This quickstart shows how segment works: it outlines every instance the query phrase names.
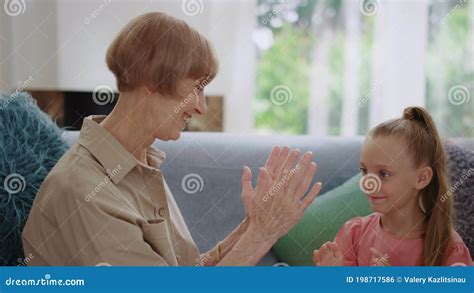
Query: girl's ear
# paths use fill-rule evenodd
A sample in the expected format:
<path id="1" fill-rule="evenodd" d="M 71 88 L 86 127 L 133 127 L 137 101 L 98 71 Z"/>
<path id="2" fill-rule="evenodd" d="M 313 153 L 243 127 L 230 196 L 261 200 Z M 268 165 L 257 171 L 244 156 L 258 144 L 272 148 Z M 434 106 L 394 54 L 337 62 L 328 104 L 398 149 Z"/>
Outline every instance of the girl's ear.
<path id="1" fill-rule="evenodd" d="M 417 180 L 415 186 L 415 187 L 417 190 L 421 190 L 427 186 L 430 182 L 433 176 L 433 172 L 431 168 L 432 167 L 426 166 L 418 170 L 417 175 Z"/>

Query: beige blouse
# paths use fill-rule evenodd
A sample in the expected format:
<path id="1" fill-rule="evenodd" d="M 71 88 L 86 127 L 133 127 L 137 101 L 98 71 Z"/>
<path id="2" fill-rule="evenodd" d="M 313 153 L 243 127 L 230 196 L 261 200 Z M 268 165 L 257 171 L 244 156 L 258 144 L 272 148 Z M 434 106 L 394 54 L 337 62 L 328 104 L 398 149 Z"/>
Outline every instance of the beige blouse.
<path id="1" fill-rule="evenodd" d="M 25 254 L 30 257 L 29 265 L 80 265 L 94 266 L 99 265 L 137 265 L 190 266 L 202 264 L 197 248 L 159 168 L 166 155 L 156 148 L 150 147 L 147 153 L 148 166 L 140 162 L 134 157 L 106 130 L 98 124 L 105 116 L 91 116 L 84 119 L 78 142 L 72 146 L 51 171 L 43 183 L 35 199 L 22 235 Z M 219 261 L 219 244 L 204 258 Z"/>

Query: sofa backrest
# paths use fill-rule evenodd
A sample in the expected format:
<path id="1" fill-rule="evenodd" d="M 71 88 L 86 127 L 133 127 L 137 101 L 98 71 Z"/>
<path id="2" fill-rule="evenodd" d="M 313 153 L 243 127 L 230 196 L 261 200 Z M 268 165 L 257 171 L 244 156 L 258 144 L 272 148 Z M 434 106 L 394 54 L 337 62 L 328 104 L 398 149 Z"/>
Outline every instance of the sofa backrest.
<path id="1" fill-rule="evenodd" d="M 163 174 L 178 204 L 195 241 L 201 252 L 208 250 L 221 240 L 240 223 L 244 216 L 244 210 L 240 199 L 241 189 L 241 178 L 243 165 L 249 165 L 255 178 L 258 173 L 258 168 L 264 165 L 268 154 L 273 146 L 280 145 L 298 148 L 303 152 L 312 151 L 318 166 L 318 171 L 314 180 L 323 182 L 321 194 L 338 186 L 359 172 L 359 159 L 362 137 L 352 137 L 348 138 L 338 137 L 284 136 L 275 135 L 269 136 L 262 136 L 242 134 L 210 133 L 202 133 L 184 132 L 179 140 L 167 142 L 156 141 L 154 145 L 166 153 L 166 159 L 162 167 Z M 74 142 L 77 138 L 79 132 L 66 132 L 63 137 L 70 143 Z M 469 146 L 474 146 L 473 139 L 456 139 L 454 143 Z"/>

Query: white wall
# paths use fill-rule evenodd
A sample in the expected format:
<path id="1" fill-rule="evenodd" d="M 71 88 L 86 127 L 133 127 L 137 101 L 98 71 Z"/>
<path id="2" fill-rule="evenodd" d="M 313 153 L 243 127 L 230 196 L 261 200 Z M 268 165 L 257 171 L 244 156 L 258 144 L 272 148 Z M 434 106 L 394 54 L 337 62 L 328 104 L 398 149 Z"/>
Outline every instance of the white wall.
<path id="1" fill-rule="evenodd" d="M 6 80 L 6 71 L 5 73 L 6 67 L 1 60 L 5 60 L 5 56 L 6 48 L 8 44 L 8 38 L 7 40 L 9 34 L 7 25 L 8 25 L 7 19 L 4 15 L 0 14 L 0 91 L 8 91 L 12 90 L 10 89 L 7 81 Z"/>
<path id="2" fill-rule="evenodd" d="M 373 127 L 384 120 L 400 117 L 404 108 L 411 105 L 425 106 L 425 89 L 426 85 L 425 64 L 426 47 L 428 31 L 428 12 L 429 4 L 428 0 L 413 1 L 409 6 L 405 1 L 383 1 L 379 11 L 376 15 L 373 58 L 372 81 L 372 92 L 378 93 L 371 98 L 369 128 Z"/>
<path id="3" fill-rule="evenodd" d="M 198 6 L 182 6 L 187 1 L 167 0 L 154 1 L 146 0 L 48 0 L 31 0 L 25 2 L 25 12 L 16 16 L 1 14 L 2 28 L 11 27 L 11 33 L 0 32 L 0 36 L 8 39 L 9 47 L 3 46 L 3 40 L 0 50 L 0 65 L 3 71 L 9 73 L 6 78 L 0 71 L 0 80 L 4 80 L 7 85 L 0 84 L 1 89 L 7 86 L 15 88 L 17 83 L 33 77 L 29 88 L 40 89 L 91 91 L 99 85 L 107 85 L 116 88 L 113 76 L 108 70 L 104 61 L 106 49 L 118 31 L 132 18 L 148 11 L 162 11 L 184 20 L 210 38 L 216 49 L 221 65 L 220 73 L 207 89 L 207 95 L 221 95 L 225 96 L 224 123 L 224 130 L 235 132 L 251 130 L 253 121 L 251 107 L 251 103 L 255 95 L 255 50 L 251 38 L 256 20 L 255 11 L 256 0 L 244 0 L 240 1 L 220 0 L 194 1 Z"/>

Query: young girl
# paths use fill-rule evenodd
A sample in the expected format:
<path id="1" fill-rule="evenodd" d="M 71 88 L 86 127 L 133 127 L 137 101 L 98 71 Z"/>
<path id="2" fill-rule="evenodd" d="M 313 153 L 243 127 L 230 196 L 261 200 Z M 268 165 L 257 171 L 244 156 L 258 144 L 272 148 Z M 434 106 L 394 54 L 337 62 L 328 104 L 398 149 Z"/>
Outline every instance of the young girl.
<path id="1" fill-rule="evenodd" d="M 420 107 L 411 107 L 404 110 L 403 117 L 382 123 L 371 130 L 361 149 L 360 169 L 362 173 L 361 188 L 367 195 L 374 213 L 366 217 L 357 217 L 346 222 L 335 238 L 334 242 L 327 242 L 318 250 L 314 250 L 314 261 L 317 266 L 389 266 L 453 266 L 473 265 L 469 251 L 458 234 L 453 228 L 452 219 L 452 194 L 448 193 L 448 185 L 446 177 L 446 157 L 435 124 L 426 110 Z"/>

